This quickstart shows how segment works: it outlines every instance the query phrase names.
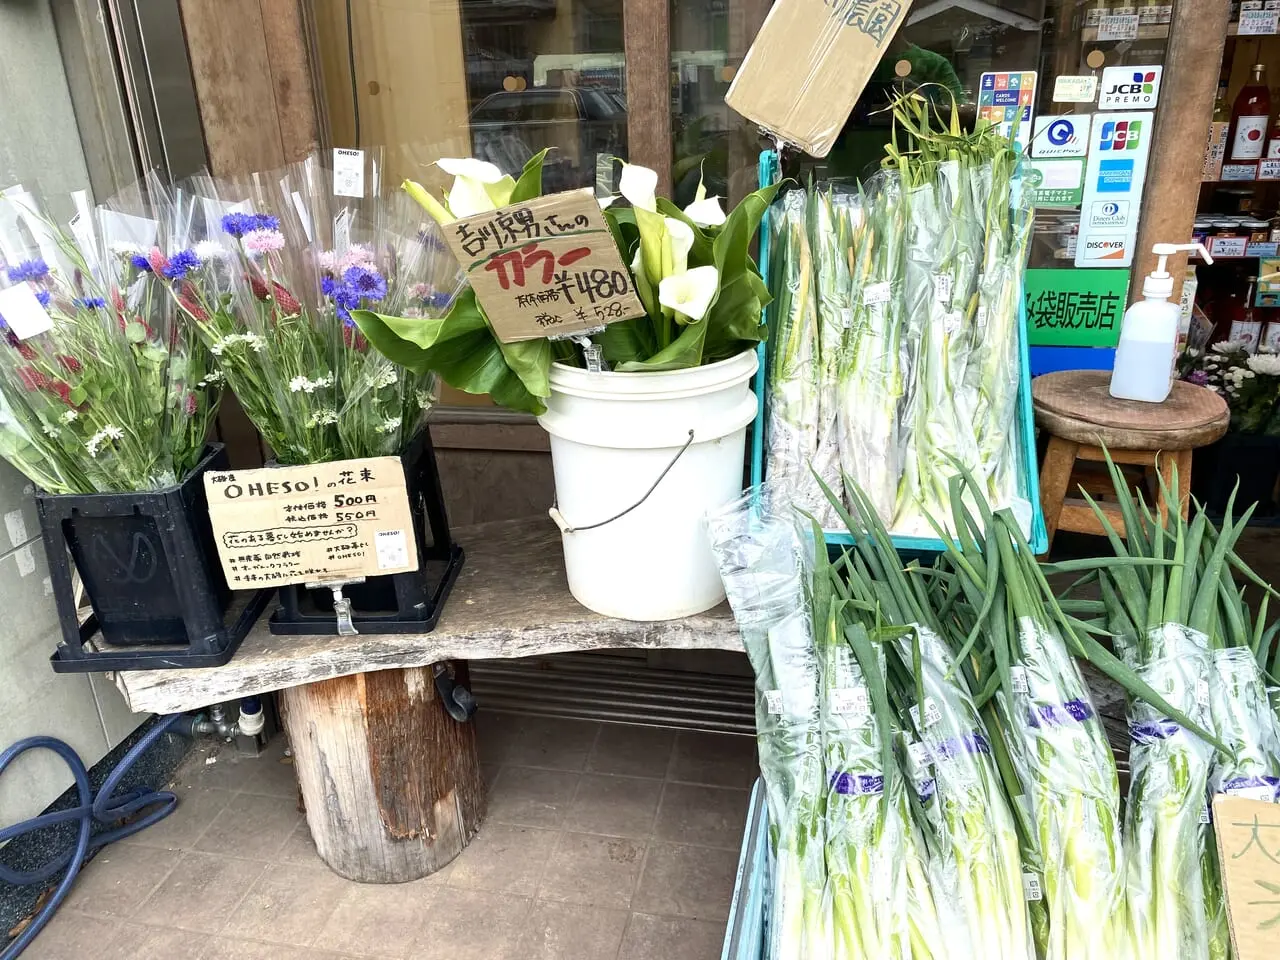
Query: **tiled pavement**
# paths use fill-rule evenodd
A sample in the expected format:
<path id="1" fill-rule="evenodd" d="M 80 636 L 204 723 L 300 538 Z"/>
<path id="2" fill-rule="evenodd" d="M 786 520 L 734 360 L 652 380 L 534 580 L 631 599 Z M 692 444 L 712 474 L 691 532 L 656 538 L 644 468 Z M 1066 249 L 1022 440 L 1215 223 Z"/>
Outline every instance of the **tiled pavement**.
<path id="1" fill-rule="evenodd" d="M 169 819 L 101 853 L 83 872 L 69 899 L 23 960 L 174 960 L 336 960 L 367 957 L 388 960 L 712 960 L 719 955 L 756 762 L 751 738 L 483 712 L 477 717 L 484 773 L 490 788 L 489 816 L 469 848 L 440 874 L 412 883 L 388 886 L 355 884 L 330 872 L 318 858 L 298 806 L 292 768 L 278 736 L 269 755 L 249 760 L 222 749 L 214 763 L 204 763 L 209 748 L 196 752 L 178 777 L 179 808 Z"/>

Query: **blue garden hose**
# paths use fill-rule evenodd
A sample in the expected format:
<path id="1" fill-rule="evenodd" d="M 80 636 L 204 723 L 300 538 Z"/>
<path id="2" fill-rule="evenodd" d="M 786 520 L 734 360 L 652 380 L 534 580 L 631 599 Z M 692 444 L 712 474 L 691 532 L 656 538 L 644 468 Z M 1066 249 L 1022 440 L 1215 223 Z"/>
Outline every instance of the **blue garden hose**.
<path id="1" fill-rule="evenodd" d="M 17 757 L 30 750 L 47 749 L 61 757 L 72 771 L 81 804 L 75 808 L 45 814 L 0 830 L 0 844 L 39 829 L 78 820 L 79 828 L 75 845 L 38 869 L 19 873 L 0 864 L 0 881 L 22 886 L 44 882 L 65 869 L 65 874 L 53 894 L 18 937 L 0 952 L 0 960 L 15 960 L 39 933 L 67 896 L 90 851 L 140 831 L 169 815 L 176 808 L 177 798 L 172 791 L 150 791 L 140 786 L 115 799 L 113 793 L 134 763 L 159 737 L 185 717 L 181 714 L 172 714 L 163 718 L 130 749 L 114 768 L 95 797 L 92 791 L 86 766 L 76 752 L 62 740 L 45 736 L 29 737 L 14 744 L 0 754 L 0 777 Z M 91 836 L 93 823 L 113 824 L 147 809 L 138 819 Z"/>

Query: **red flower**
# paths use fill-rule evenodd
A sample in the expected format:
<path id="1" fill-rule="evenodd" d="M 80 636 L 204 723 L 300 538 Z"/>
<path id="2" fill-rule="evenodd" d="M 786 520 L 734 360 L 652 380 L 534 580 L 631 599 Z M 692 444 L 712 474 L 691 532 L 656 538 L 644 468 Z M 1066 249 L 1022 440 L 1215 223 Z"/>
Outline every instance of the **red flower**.
<path id="1" fill-rule="evenodd" d="M 255 297 L 260 300 L 266 300 L 270 295 L 270 291 L 265 282 L 256 276 L 250 276 L 250 281 L 251 289 Z"/>
<path id="2" fill-rule="evenodd" d="M 82 364 L 76 358 L 66 355 L 59 355 L 57 358 L 61 366 L 70 373 L 78 373 L 83 369 Z"/>
<path id="3" fill-rule="evenodd" d="M 148 254 L 147 259 L 154 273 L 158 276 L 163 276 L 162 272 L 169 264 L 168 257 L 167 259 L 158 247 L 153 247 Z"/>
<path id="4" fill-rule="evenodd" d="M 288 290 L 278 283 L 274 282 L 272 285 L 276 302 L 284 313 L 288 316 L 293 316 L 301 313 L 301 304 Z"/>
<path id="5" fill-rule="evenodd" d="M 29 361 L 34 361 L 37 356 L 36 352 L 30 345 L 20 342 L 16 345 L 18 351 L 23 358 Z"/>
<path id="6" fill-rule="evenodd" d="M 184 402 L 184 411 L 187 416 L 195 416 L 198 406 L 196 395 L 193 393 L 187 393 Z"/>
<path id="7" fill-rule="evenodd" d="M 69 406 L 72 405 L 70 400 L 71 386 L 62 380 L 48 381 L 47 388 L 54 393 L 65 403 Z"/>
<path id="8" fill-rule="evenodd" d="M 187 313 L 198 321 L 204 322 L 209 320 L 209 315 L 197 302 L 195 296 L 195 288 L 191 283 L 185 283 L 177 298 L 179 304 Z"/>
<path id="9" fill-rule="evenodd" d="M 45 375 L 34 368 L 29 366 L 24 366 L 17 371 L 25 389 L 31 391 L 44 388 L 49 384 L 49 380 Z"/>
<path id="10" fill-rule="evenodd" d="M 343 338 L 345 346 L 362 353 L 368 350 L 369 343 L 362 333 L 354 326 L 343 325 Z"/>
<path id="11" fill-rule="evenodd" d="M 119 289 L 113 287 L 111 291 L 111 301 L 114 308 L 118 313 L 123 313 L 126 306 L 125 301 Z"/>

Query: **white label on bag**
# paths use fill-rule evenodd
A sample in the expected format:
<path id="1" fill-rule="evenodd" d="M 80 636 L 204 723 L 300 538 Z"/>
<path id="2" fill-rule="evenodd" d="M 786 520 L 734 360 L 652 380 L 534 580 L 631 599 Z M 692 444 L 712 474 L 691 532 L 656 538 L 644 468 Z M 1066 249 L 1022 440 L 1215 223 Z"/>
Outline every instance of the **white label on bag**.
<path id="1" fill-rule="evenodd" d="M 1211 823 L 1210 810 L 1207 804 L 1201 810 L 1198 823 L 1207 825 Z"/>
<path id="2" fill-rule="evenodd" d="M 1225 795 L 1258 801 L 1271 803 L 1275 801 L 1276 787 L 1264 784 L 1255 786 L 1247 786 L 1229 787 L 1224 790 Z"/>
<path id="3" fill-rule="evenodd" d="M 1035 901 L 1041 901 L 1043 896 L 1040 878 L 1029 872 L 1023 872 L 1023 878 L 1024 896 L 1026 901 L 1030 902 Z"/>
<path id="4" fill-rule="evenodd" d="M 920 729 L 926 729 L 939 722 L 942 718 L 941 710 L 935 700 L 931 697 L 926 697 L 924 703 L 922 712 L 919 705 L 911 707 L 913 717 Z"/>
<path id="5" fill-rule="evenodd" d="M 14 334 L 20 340 L 25 340 L 53 329 L 53 323 L 48 313 L 38 300 L 34 291 L 27 283 L 23 282 L 0 291 L 0 314 Z"/>
<path id="6" fill-rule="evenodd" d="M 863 295 L 863 301 L 864 305 L 874 305 L 889 302 L 891 295 L 891 285 L 888 281 L 867 286 L 864 290 Z"/>
<path id="7" fill-rule="evenodd" d="M 937 302 L 942 303 L 950 303 L 952 292 L 953 278 L 948 273 L 935 277 L 935 297 Z"/>
<path id="8" fill-rule="evenodd" d="M 335 196 L 363 198 L 365 194 L 364 183 L 364 155 L 363 150 L 335 148 L 333 156 L 333 192 Z"/>
<path id="9" fill-rule="evenodd" d="M 913 765 L 918 769 L 922 770 L 928 766 L 932 761 L 932 756 L 928 747 L 924 742 L 918 741 L 914 741 L 907 744 L 907 751 Z"/>
<path id="10" fill-rule="evenodd" d="M 1027 694 L 1029 691 L 1029 686 L 1026 667 L 1019 665 L 1010 667 L 1010 679 L 1012 692 L 1016 694 Z"/>
<path id="11" fill-rule="evenodd" d="M 781 690 L 770 690 L 764 692 L 767 713 L 771 715 L 778 716 L 783 713 L 783 696 Z"/>
<path id="12" fill-rule="evenodd" d="M 870 708 L 868 691 L 863 687 L 850 687 L 848 688 L 832 688 L 830 695 L 830 708 L 832 714 L 842 716 L 867 716 L 870 712 Z"/>
<path id="13" fill-rule="evenodd" d="M 980 303 L 976 313 L 976 324 L 979 329 L 985 329 L 988 321 L 988 309 L 986 305 Z"/>
<path id="14" fill-rule="evenodd" d="M 1200 707 L 1208 707 L 1210 700 L 1209 682 L 1203 678 L 1198 678 L 1195 683 L 1195 689 L 1194 693 L 1195 701 Z"/>

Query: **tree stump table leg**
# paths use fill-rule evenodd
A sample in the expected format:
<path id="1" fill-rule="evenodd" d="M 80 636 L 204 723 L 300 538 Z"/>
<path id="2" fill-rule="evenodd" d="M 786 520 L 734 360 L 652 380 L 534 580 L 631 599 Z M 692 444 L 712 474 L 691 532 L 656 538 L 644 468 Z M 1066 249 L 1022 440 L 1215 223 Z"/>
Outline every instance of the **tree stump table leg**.
<path id="1" fill-rule="evenodd" d="M 484 811 L 485 793 L 478 761 L 474 723 L 457 723 L 445 710 L 436 691 L 431 667 L 386 670 L 341 677 L 286 689 L 280 692 L 281 714 L 292 748 L 309 827 L 320 856 L 338 875 L 360 882 L 391 883 L 415 880 L 439 870 L 457 856 L 476 833 Z"/>

